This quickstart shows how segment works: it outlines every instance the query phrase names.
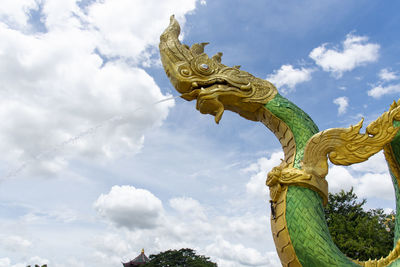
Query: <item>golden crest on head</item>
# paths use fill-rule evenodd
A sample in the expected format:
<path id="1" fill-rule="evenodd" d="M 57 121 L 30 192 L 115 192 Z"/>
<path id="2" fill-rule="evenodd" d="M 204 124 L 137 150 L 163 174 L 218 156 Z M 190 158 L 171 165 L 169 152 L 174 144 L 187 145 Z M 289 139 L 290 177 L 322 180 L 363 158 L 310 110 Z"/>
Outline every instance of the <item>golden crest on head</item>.
<path id="1" fill-rule="evenodd" d="M 320 132 L 306 113 L 285 98 L 277 94 L 277 89 L 268 81 L 255 77 L 246 71 L 240 70 L 240 66 L 228 67 L 222 63 L 222 53 L 220 52 L 210 58 L 204 51 L 207 42 L 195 43 L 190 47 L 179 42 L 180 27 L 174 16 L 171 16 L 169 25 L 160 38 L 160 54 L 165 71 L 172 84 L 186 101 L 197 100 L 196 107 L 201 113 L 215 115 L 215 122 L 219 122 L 225 109 L 232 111 L 250 120 L 260 121 L 273 132 L 281 144 L 285 156 L 280 165 L 272 169 L 268 176 L 266 183 L 270 188 L 271 206 L 271 227 L 277 251 L 283 266 L 302 266 L 292 242 L 286 217 L 288 213 L 287 199 L 291 186 L 310 189 L 318 194 L 322 200 L 315 198 L 318 211 L 322 210 L 322 204 L 328 204 L 328 185 L 325 177 L 328 172 L 328 157 L 335 165 L 348 165 L 365 161 L 374 154 L 383 149 L 391 170 L 399 179 L 400 168 L 391 149 L 390 143 L 396 135 L 399 129 L 392 124 L 400 119 L 400 102 L 394 102 L 389 110 L 368 126 L 365 133 L 360 133 L 363 121 L 348 128 L 335 128 Z M 306 237 L 321 238 L 320 244 L 325 244 L 326 248 L 334 246 L 325 221 L 314 221 L 319 229 Z M 398 259 L 400 254 L 400 240 L 391 253 L 384 259 L 365 262 L 353 261 L 363 266 L 385 266 Z M 311 255 L 314 247 L 306 246 L 299 249 L 303 249 L 303 255 Z M 295 223 L 291 225 L 298 233 L 302 232 L 301 226 Z M 304 138 L 304 144 L 299 143 L 295 138 Z M 345 258 L 350 263 L 344 255 L 339 253 L 331 255 Z M 300 125 L 297 135 L 293 124 Z M 310 124 L 310 120 L 315 128 L 306 129 Z M 318 220 L 319 215 L 307 218 Z M 298 199 L 299 206 L 303 202 Z M 318 195 L 313 193 L 313 198 Z M 305 211 L 310 207 L 304 207 Z M 331 266 L 323 264 L 319 266 Z M 291 119 L 286 118 L 283 113 Z M 305 121 L 306 116 L 309 120 Z"/>
<path id="2" fill-rule="evenodd" d="M 165 71 L 175 89 L 182 94 L 181 97 L 189 101 L 193 100 L 197 100 L 196 108 L 203 114 L 210 114 L 214 116 L 217 124 L 220 120 L 225 109 L 236 112 L 245 117 L 252 120 L 258 120 L 254 111 L 258 109 L 265 104 L 275 96 L 277 92 L 276 88 L 266 80 L 257 78 L 247 72 L 240 70 L 240 66 L 229 67 L 221 63 L 223 53 L 219 52 L 210 58 L 204 51 L 204 49 L 208 42 L 195 43 L 190 47 L 184 44 L 179 41 L 180 26 L 174 16 L 171 16 L 169 25 L 161 36 L 159 45 L 161 58 Z"/>

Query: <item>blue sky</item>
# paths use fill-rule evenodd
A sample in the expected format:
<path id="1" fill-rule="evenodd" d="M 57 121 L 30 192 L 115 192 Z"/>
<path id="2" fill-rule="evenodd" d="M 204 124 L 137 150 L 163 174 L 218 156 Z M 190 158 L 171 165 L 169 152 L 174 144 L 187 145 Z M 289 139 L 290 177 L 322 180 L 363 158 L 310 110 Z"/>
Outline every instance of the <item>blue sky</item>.
<path id="1" fill-rule="evenodd" d="M 225 112 L 219 125 L 215 124 L 214 119 L 195 110 L 195 103 L 181 99 L 171 86 L 161 66 L 158 53 L 159 36 L 168 24 L 170 15 L 174 13 L 181 24 L 183 43 L 210 42 L 205 51 L 211 56 L 219 51 L 223 52 L 222 62 L 227 65 L 241 65 L 242 69 L 273 82 L 282 94 L 307 112 L 322 130 L 334 127 L 347 127 L 364 117 L 368 123 L 387 110 L 393 100 L 397 100 L 400 90 L 400 74 L 399 3 L 395 1 L 283 1 L 107 0 L 103 1 L 49 0 L 6 0 L 0 9 L 0 149 L 3 155 L 0 162 L 0 267 L 15 267 L 47 263 L 51 266 L 92 266 L 111 267 L 135 257 L 143 247 L 148 255 L 165 250 L 190 247 L 210 257 L 221 266 L 280 266 L 269 229 L 268 189 L 264 185 L 267 172 L 280 162 L 282 156 L 277 139 L 261 124 L 244 120 L 236 114 Z M 345 168 L 332 166 L 328 178 L 331 193 L 352 187 L 359 196 L 368 200 L 368 208 L 394 209 L 394 196 L 382 154 L 378 154 L 366 163 Z"/>

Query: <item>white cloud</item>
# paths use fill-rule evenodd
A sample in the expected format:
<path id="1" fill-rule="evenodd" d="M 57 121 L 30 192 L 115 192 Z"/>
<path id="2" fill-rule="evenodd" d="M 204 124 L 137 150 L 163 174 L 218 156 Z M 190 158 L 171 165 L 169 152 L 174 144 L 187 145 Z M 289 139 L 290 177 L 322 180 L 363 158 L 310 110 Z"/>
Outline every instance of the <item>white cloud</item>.
<path id="1" fill-rule="evenodd" d="M 133 250 L 130 244 L 120 236 L 115 233 L 106 233 L 102 236 L 98 236 L 93 240 L 93 244 L 96 250 L 92 257 L 93 261 L 95 261 L 97 265 L 104 266 L 112 266 L 112 265 L 116 266 L 121 264 L 124 259 L 121 255 L 126 255 L 130 254 Z M 125 262 L 131 260 L 127 258 Z"/>
<path id="2" fill-rule="evenodd" d="M 204 209 L 197 200 L 190 198 L 185 197 L 181 198 L 174 198 L 169 200 L 169 205 L 180 213 L 183 214 L 188 217 L 201 219 L 205 221 L 206 217 Z"/>
<path id="3" fill-rule="evenodd" d="M 7 236 L 1 237 L 0 235 L 1 244 L 4 248 L 10 251 L 21 251 L 31 247 L 32 243 L 32 242 L 19 236 L 11 235 L 13 236 Z"/>
<path id="4" fill-rule="evenodd" d="M 261 253 L 256 249 L 244 247 L 242 244 L 233 244 L 225 240 L 218 235 L 215 243 L 207 246 L 206 250 L 208 255 L 219 258 L 217 262 L 220 266 L 224 266 L 231 267 L 238 266 L 238 263 L 245 266 L 281 266 L 279 259 L 275 252 L 267 252 Z"/>
<path id="5" fill-rule="evenodd" d="M 66 0 L 61 2 L 56 0 L 47 0 L 43 2 L 42 13 L 45 18 L 43 21 L 48 31 L 62 31 L 68 29 L 81 27 L 82 20 L 85 20 L 84 14 L 80 9 L 77 4 L 78 0 Z"/>
<path id="6" fill-rule="evenodd" d="M 40 1 L 36 0 L 17 0 L 19 1 L 11 0 L 2 0 L 0 12 L 0 20 L 6 23 L 11 27 L 16 28 L 24 28 L 28 26 L 29 12 L 32 10 L 38 10 Z"/>
<path id="7" fill-rule="evenodd" d="M 350 169 L 353 170 L 360 172 L 369 172 L 374 173 L 372 172 L 381 173 L 387 173 L 388 171 L 388 166 L 385 158 L 383 152 L 378 152 L 378 153 L 369 158 L 367 161 L 361 163 L 355 164 L 350 166 Z"/>
<path id="8" fill-rule="evenodd" d="M 344 96 L 343 97 L 339 97 L 333 100 L 333 103 L 337 105 L 338 105 L 338 114 L 341 115 L 345 113 L 346 113 L 348 105 L 348 98 Z"/>
<path id="9" fill-rule="evenodd" d="M 376 86 L 368 91 L 368 95 L 373 97 L 374 98 L 379 98 L 383 96 L 383 95 L 390 94 L 399 93 L 400 91 L 400 84 L 391 84 L 393 85 L 384 86 L 380 85 Z"/>
<path id="10" fill-rule="evenodd" d="M 87 267 L 87 265 L 83 262 L 74 258 L 70 257 L 68 257 L 65 261 L 58 263 L 54 264 L 55 267 L 67 267 L 71 266 L 78 267 Z M 121 264 L 121 262 L 119 259 L 118 264 Z M 96 266 L 100 266 L 102 265 L 98 265 Z M 113 265 L 116 266 L 116 264 Z M 109 263 L 111 262 L 107 262 Z M 111 264 L 107 264 L 109 265 Z"/>
<path id="11" fill-rule="evenodd" d="M 340 78 L 344 72 L 353 70 L 355 68 L 377 60 L 379 56 L 379 50 L 380 46 L 378 44 L 368 43 L 368 37 L 364 36 L 359 36 L 351 34 L 347 34 L 345 41 L 342 44 L 343 48 L 340 50 L 336 48 L 331 49 L 327 49 L 327 44 L 324 44 L 312 50 L 309 55 L 324 71 L 331 72 L 336 78 Z"/>
<path id="12" fill-rule="evenodd" d="M 383 209 L 386 214 L 390 214 L 394 212 L 394 209 L 390 208 L 385 208 Z"/>
<path id="13" fill-rule="evenodd" d="M 206 209 L 198 200 L 186 197 L 176 197 L 169 200 L 172 210 L 163 210 L 162 222 L 151 228 L 113 228 L 114 233 L 107 233 L 94 239 L 93 243 L 96 250 L 92 260 L 102 266 L 111 266 L 121 260 L 128 260 L 134 258 L 144 246 L 148 255 L 171 249 L 177 249 L 188 247 L 195 249 L 197 253 L 209 256 L 214 261 L 220 263 L 220 266 L 236 266 L 240 267 L 249 266 L 275 266 L 277 256 L 275 251 L 265 252 L 265 249 L 271 250 L 272 235 L 269 229 L 269 220 L 263 209 L 261 214 L 245 212 L 235 216 L 221 215 L 219 211 L 211 207 Z M 129 200 L 125 200 L 126 206 L 137 206 Z M 116 199 L 120 198 L 121 192 L 115 192 Z M 250 259 L 246 259 L 246 255 L 250 255 Z M 224 265 L 225 261 L 231 265 Z M 133 213 L 129 216 L 136 217 Z"/>
<path id="14" fill-rule="evenodd" d="M 222 217 L 218 217 L 217 222 L 221 227 L 219 234 L 224 234 L 230 237 L 236 237 L 237 240 L 241 240 L 245 236 L 250 239 L 258 240 L 260 236 L 264 236 L 266 238 L 273 238 L 267 227 L 265 223 L 269 221 L 269 217 L 265 215 L 263 216 L 257 216 L 248 212 L 240 216 L 232 216 L 228 217 L 224 216 Z"/>
<path id="15" fill-rule="evenodd" d="M 137 189 L 132 186 L 113 186 L 108 194 L 101 194 L 94 204 L 95 208 L 100 215 L 108 219 L 119 227 L 125 227 L 129 229 L 148 229 L 156 227 L 163 212 L 162 202 L 150 192 L 143 189 Z"/>
<path id="16" fill-rule="evenodd" d="M 380 198 L 388 200 L 394 200 L 395 198 L 393 186 L 391 178 L 388 174 L 370 173 L 366 173 L 359 178 L 359 185 L 355 188 L 355 192 L 360 198 L 373 197 Z"/>
<path id="17" fill-rule="evenodd" d="M 105 1 L 97 2 L 91 5 L 88 10 L 88 20 L 91 26 L 97 29 L 101 36 L 98 45 L 101 53 L 111 57 L 118 56 L 129 58 L 136 61 L 139 59 L 148 59 L 150 55 L 147 50 L 149 45 L 157 45 L 159 41 L 159 37 L 165 28 L 171 14 L 175 14 L 178 20 L 184 25 L 184 14 L 195 9 L 196 1 L 194 0 L 189 1 L 181 0 L 157 1 L 139 0 L 135 1 L 125 0 L 107 0 Z"/>
<path id="18" fill-rule="evenodd" d="M 337 193 L 343 190 L 347 191 L 351 189 L 352 187 L 356 187 L 358 183 L 357 179 L 349 172 L 348 168 L 346 168 L 342 166 L 335 166 L 335 165 L 330 168 L 327 177 L 326 175 L 326 179 L 328 182 L 329 188 L 329 192 L 333 193 Z"/>
<path id="19" fill-rule="evenodd" d="M 11 260 L 8 258 L 0 258 L 0 267 L 9 267 L 11 264 Z"/>
<path id="20" fill-rule="evenodd" d="M 52 211 L 45 210 L 41 210 L 35 209 L 21 217 L 22 220 L 26 223 L 33 223 L 44 224 L 50 221 L 57 222 L 67 223 L 71 223 L 76 221 L 78 216 L 75 210 L 74 210 L 67 208 L 59 208 L 56 210 L 50 210 Z"/>
<path id="21" fill-rule="evenodd" d="M 377 99 L 385 95 L 390 94 L 394 94 L 400 92 L 400 85 L 399 83 L 395 84 L 387 84 L 387 81 L 388 82 L 399 79 L 400 77 L 396 72 L 393 72 L 386 68 L 382 69 L 381 69 L 378 75 L 381 81 L 378 82 L 374 87 L 369 90 L 368 91 L 368 95 L 373 97 Z"/>
<path id="22" fill-rule="evenodd" d="M 384 81 L 390 81 L 394 80 L 399 79 L 399 77 L 396 72 L 393 72 L 386 68 L 383 69 L 382 68 L 378 74 L 379 78 Z"/>
<path id="23" fill-rule="evenodd" d="M 354 191 L 359 198 L 369 198 L 373 197 L 388 200 L 393 200 L 395 196 L 391 178 L 388 173 L 388 169 L 382 152 L 371 157 L 368 161 L 361 163 L 352 165 L 349 167 L 337 166 L 333 165 L 329 170 L 329 172 L 326 178 L 329 184 L 329 192 L 336 193 L 343 189 L 343 190 L 348 191 L 353 186 Z"/>
<path id="24" fill-rule="evenodd" d="M 287 93 L 293 90 L 297 84 L 311 80 L 311 76 L 312 70 L 306 68 L 296 69 L 291 65 L 282 65 L 280 69 L 274 71 L 274 73 L 267 76 L 267 80 L 268 80 L 272 83 L 278 88 L 282 89 L 282 93 Z"/>
<path id="25" fill-rule="evenodd" d="M 0 151 L 8 151 L 3 158 L 11 168 L 11 176 L 27 166 L 29 171 L 42 175 L 49 174 L 53 175 L 68 167 L 69 160 L 73 157 L 104 160 L 139 151 L 143 144 L 145 131 L 160 125 L 167 115 L 174 102 L 170 101 L 154 106 L 154 102 L 169 97 L 163 94 L 151 76 L 137 65 L 157 53 L 149 48 L 156 47 L 160 33 L 167 24 L 169 15 L 175 10 L 178 17 L 183 18 L 184 14 L 194 9 L 196 1 L 162 1 L 166 8 L 160 8 L 159 1 L 143 1 L 143 5 L 129 1 L 103 1 L 90 4 L 86 13 L 81 10 L 75 0 L 61 1 L 50 0 L 43 2 L 42 20 L 48 31 L 43 33 L 28 33 L 10 27 L 6 24 L 0 24 L 0 38 L 5 41 L 0 43 L 0 78 L 2 82 L 0 86 L 0 118 L 2 122 L 0 133 Z M 10 6 L 7 15 L 22 24 L 27 21 L 26 9 L 35 8 L 38 2 L 34 1 L 6 1 Z M 106 64 L 96 52 L 98 50 L 114 59 Z M 63 158 L 53 155 L 63 148 Z M 82 135 L 88 137 L 88 133 L 96 133 L 87 138 L 73 138 Z M 73 148 L 69 150 L 64 143 L 73 144 Z M 154 16 L 147 16 L 149 9 Z M 129 65 L 122 59 L 129 58 Z"/>
<path id="26" fill-rule="evenodd" d="M 161 124 L 167 115 L 172 102 L 151 106 L 156 101 L 169 96 L 162 93 L 149 74 L 141 68 L 141 64 L 153 64 L 158 55 L 155 47 L 162 29 L 167 25 L 169 15 L 174 12 L 182 23 L 184 14 L 192 10 L 194 1 L 139 1 L 134 7 L 131 1 L 72 1 L 38 0 L 43 6 L 42 21 L 48 32 L 37 33 L 18 30 L 8 24 L 0 26 L 0 38 L 7 41 L 0 43 L 0 117 L 2 124 L 0 131 L 0 149 L 3 153 L 2 166 L 16 165 L 56 146 L 67 140 L 73 140 L 71 150 L 62 145 L 63 153 L 47 154 L 28 167 L 27 174 L 57 173 L 71 166 L 75 170 L 81 171 L 82 164 L 91 161 L 83 173 L 91 175 L 98 174 L 98 160 L 108 163 L 113 159 L 140 151 L 146 133 Z M 67 209 L 41 214 L 37 212 L 29 213 L 30 219 L 40 220 L 40 224 L 32 224 L 23 218 L 19 221 L 29 233 L 29 237 L 20 237 L 29 242 L 32 234 L 34 251 L 50 253 L 53 266 L 117 266 L 124 257 L 136 256 L 142 247 L 148 248 L 150 254 L 172 248 L 191 247 L 206 255 L 204 248 L 209 246 L 217 251 L 213 256 L 222 266 L 249 266 L 243 254 L 252 255 L 252 266 L 280 266 L 273 245 L 269 228 L 268 207 L 261 201 L 261 208 L 256 212 L 252 201 L 245 209 L 214 202 L 205 192 L 199 200 L 189 197 L 175 197 L 169 202 L 173 209 L 170 214 L 159 204 L 152 210 L 146 205 L 160 200 L 149 192 L 144 211 L 138 208 L 140 200 L 132 197 L 141 195 L 137 188 L 129 187 L 124 191 L 120 185 L 120 191 L 114 194 L 110 191 L 99 197 L 94 205 L 100 214 L 119 227 L 92 221 L 91 212 L 87 216 L 91 218 L 83 223 L 76 221 L 79 214 Z M 70 187 L 55 179 L 43 183 L 43 188 L 39 186 L 29 188 L 36 201 L 42 197 L 47 205 L 54 207 L 53 201 L 63 202 L 56 192 L 73 191 L 73 196 L 66 205 L 75 202 L 87 207 L 86 199 L 97 199 L 99 182 L 104 186 L 110 182 L 102 172 L 96 181 L 86 184 L 87 197 L 84 199 Z M 269 163 L 257 163 L 252 174 L 260 173 L 248 190 L 265 198 L 266 188 L 265 184 L 266 172 L 279 163 L 279 159 L 275 162 L 272 155 Z M 243 190 L 244 181 L 232 179 L 233 183 L 223 183 L 230 191 Z M 120 171 L 122 181 L 126 167 L 104 164 L 109 172 Z M 16 267 L 22 256 L 18 254 L 19 261 L 12 261 L 13 257 L 0 259 L 8 267 Z M 12 22 L 24 26 L 29 19 L 27 13 L 22 11 L 18 22 Z M 86 138 L 74 139 L 74 136 L 97 125 Z M 168 193 L 181 191 L 183 182 L 178 185 L 171 180 L 168 186 L 175 187 Z M 200 164 L 191 145 L 182 148 L 192 153 L 190 159 Z M 152 224 L 147 220 L 134 218 L 147 213 L 157 224 Z M 289 89 L 302 79 L 301 75 L 284 85 Z M 15 180 L 4 183 L 3 191 L 7 191 Z M 89 6 L 81 11 L 77 4 L 87 2 Z M 246 199 L 236 196 L 241 205 L 247 205 Z M 211 179 L 206 182 L 210 189 L 216 185 Z M 62 190 L 48 190 L 49 183 Z M 223 255 L 224 249 L 239 255 Z M 12 4 L 34 2 L 10 0 Z M 112 58 L 111 62 L 104 64 L 103 57 Z M 116 116 L 124 119 L 107 120 Z M 63 172 L 64 180 L 71 178 Z M 94 244 L 89 242 L 90 237 L 94 237 Z M 45 224 L 43 219 L 53 219 Z M 138 181 L 132 176 L 132 184 Z M 228 195 L 221 191 L 221 197 Z M 71 222 L 75 225 L 65 225 Z"/>
<path id="27" fill-rule="evenodd" d="M 27 266 L 23 263 L 20 263 L 13 265 L 12 266 L 10 258 L 6 257 L 4 258 L 0 258 L 0 267 L 25 267 Z"/>
<path id="28" fill-rule="evenodd" d="M 264 198 L 264 200 L 269 191 L 266 185 L 267 173 L 272 170 L 272 168 L 279 165 L 284 157 L 283 152 L 273 152 L 269 158 L 261 158 L 255 163 L 251 165 L 243 171 L 252 172 L 257 172 L 252 175 L 249 181 L 246 185 L 246 189 L 248 194 Z"/>

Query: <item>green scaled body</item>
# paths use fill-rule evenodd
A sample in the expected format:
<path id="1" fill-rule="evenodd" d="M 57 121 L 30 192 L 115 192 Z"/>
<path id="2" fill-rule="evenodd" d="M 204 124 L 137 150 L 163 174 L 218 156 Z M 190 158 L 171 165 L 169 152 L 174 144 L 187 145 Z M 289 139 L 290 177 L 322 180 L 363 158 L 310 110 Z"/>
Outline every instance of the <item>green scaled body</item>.
<path id="1" fill-rule="evenodd" d="M 303 266 L 310 267 L 337 266 L 359 266 L 346 257 L 336 246 L 333 242 L 327 226 L 321 197 L 315 192 L 309 189 L 297 186 L 289 186 L 286 198 L 286 220 L 290 238 L 298 259 Z M 301 162 L 303 158 L 305 145 L 310 138 L 319 131 L 318 128 L 308 115 L 294 104 L 278 94 L 278 95 L 264 106 L 277 117 L 288 125 L 294 136 L 296 147 L 296 152 L 294 163 L 295 168 L 301 169 Z M 400 134 L 398 134 L 391 144 L 397 160 L 400 160 Z M 391 172 L 396 194 L 396 203 L 400 203 L 399 190 L 396 178 Z M 396 219 L 396 229 L 394 242 L 396 243 L 400 236 L 400 222 Z M 400 261 L 395 261 L 389 266 L 400 266 Z M 400 211 L 400 205 L 397 205 L 397 215 Z"/>
<path id="2" fill-rule="evenodd" d="M 271 208 L 274 213 L 271 223 L 274 239 L 282 264 L 286 267 L 358 266 L 334 245 L 326 223 L 321 196 L 327 196 L 326 182 L 322 180 L 328 169 L 324 158 L 328 152 L 337 164 L 345 165 L 363 161 L 384 147 L 385 153 L 392 170 L 390 170 L 396 194 L 396 203 L 400 203 L 398 181 L 400 153 L 400 134 L 394 137 L 396 133 L 392 127 L 392 120 L 400 118 L 400 101 L 392 104 L 390 111 L 383 114 L 364 135 L 359 133 L 361 123 L 349 129 L 338 128 L 320 132 L 315 124 L 307 114 L 287 99 L 278 94 L 276 87 L 268 81 L 256 77 L 236 67 L 230 67 L 221 63 L 221 52 L 210 58 L 204 51 L 204 43 L 194 44 L 190 47 L 179 41 L 180 27 L 174 16 L 171 16 L 169 25 L 161 35 L 159 45 L 161 60 L 166 73 L 176 90 L 188 101 L 197 100 L 196 107 L 202 114 L 210 114 L 214 116 L 215 122 L 219 123 L 224 110 L 234 111 L 247 119 L 261 122 L 274 132 L 281 143 L 286 154 L 284 162 L 271 171 L 267 179 L 272 198 Z M 379 265 L 375 262 L 361 263 L 365 266 L 397 266 L 397 258 L 400 253 L 400 242 L 389 256 L 379 261 Z M 400 238 L 400 223 L 396 219 L 395 242 Z M 305 149 L 308 142 L 314 135 L 313 142 Z M 302 170 L 302 161 L 307 170 Z M 397 214 L 399 214 L 400 205 L 397 205 Z M 384 134 L 382 140 L 379 134 Z M 381 132 L 380 126 L 385 127 Z M 354 150 L 354 143 L 358 147 Z M 398 127 L 400 123 L 395 122 Z M 308 155 L 304 156 L 306 150 Z"/>

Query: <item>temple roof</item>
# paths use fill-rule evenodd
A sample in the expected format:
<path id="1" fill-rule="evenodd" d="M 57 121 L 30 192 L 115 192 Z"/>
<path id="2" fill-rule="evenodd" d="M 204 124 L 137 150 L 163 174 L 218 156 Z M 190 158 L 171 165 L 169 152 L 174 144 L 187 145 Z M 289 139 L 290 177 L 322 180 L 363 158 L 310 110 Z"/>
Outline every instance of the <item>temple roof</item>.
<path id="1" fill-rule="evenodd" d="M 134 259 L 126 263 L 122 263 L 124 267 L 138 266 L 150 261 L 148 257 L 144 254 L 144 250 L 143 248 L 140 255 L 139 255 Z"/>

